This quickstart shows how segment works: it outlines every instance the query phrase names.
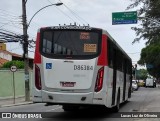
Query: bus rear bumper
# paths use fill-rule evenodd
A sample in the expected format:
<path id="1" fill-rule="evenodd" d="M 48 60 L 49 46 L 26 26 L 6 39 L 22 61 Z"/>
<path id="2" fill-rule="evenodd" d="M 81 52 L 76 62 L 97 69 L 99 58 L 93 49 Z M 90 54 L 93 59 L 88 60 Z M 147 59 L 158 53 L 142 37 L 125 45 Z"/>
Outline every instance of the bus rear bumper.
<path id="1" fill-rule="evenodd" d="M 43 89 L 42 94 L 42 102 L 48 103 L 63 104 L 89 104 L 93 105 L 95 104 L 100 105 L 104 105 L 103 103 L 105 102 L 101 101 L 96 102 L 98 101 L 95 102 L 93 99 L 94 92 L 93 94 L 93 92 L 83 93 L 66 93 L 58 92 L 54 92 L 44 91 Z"/>

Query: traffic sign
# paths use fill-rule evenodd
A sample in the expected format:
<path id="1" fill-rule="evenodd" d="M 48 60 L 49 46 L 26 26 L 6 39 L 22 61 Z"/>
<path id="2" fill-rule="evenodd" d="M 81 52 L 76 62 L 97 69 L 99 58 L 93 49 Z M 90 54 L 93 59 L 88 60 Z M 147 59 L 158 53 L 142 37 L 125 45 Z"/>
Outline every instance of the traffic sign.
<path id="1" fill-rule="evenodd" d="M 10 70 L 13 72 L 16 72 L 17 71 L 17 67 L 15 66 L 11 66 Z"/>
<path id="2" fill-rule="evenodd" d="M 146 64 L 146 67 L 148 68 L 152 68 L 155 67 L 151 64 Z"/>
<path id="3" fill-rule="evenodd" d="M 112 25 L 121 24 L 136 24 L 137 22 L 137 11 L 131 11 L 127 12 L 116 12 L 112 13 Z"/>

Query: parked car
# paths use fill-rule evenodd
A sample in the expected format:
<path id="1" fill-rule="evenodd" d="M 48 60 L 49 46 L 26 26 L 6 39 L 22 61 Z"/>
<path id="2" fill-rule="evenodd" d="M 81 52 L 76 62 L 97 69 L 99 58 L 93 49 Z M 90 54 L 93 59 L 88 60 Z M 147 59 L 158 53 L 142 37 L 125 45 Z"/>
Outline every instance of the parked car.
<path id="1" fill-rule="evenodd" d="M 132 80 L 132 89 L 133 91 L 137 91 L 139 87 L 138 86 L 138 81 L 136 80 Z"/>
<path id="2" fill-rule="evenodd" d="M 139 88 L 140 87 L 144 87 L 145 85 L 145 81 L 143 80 L 139 80 L 138 83 Z"/>

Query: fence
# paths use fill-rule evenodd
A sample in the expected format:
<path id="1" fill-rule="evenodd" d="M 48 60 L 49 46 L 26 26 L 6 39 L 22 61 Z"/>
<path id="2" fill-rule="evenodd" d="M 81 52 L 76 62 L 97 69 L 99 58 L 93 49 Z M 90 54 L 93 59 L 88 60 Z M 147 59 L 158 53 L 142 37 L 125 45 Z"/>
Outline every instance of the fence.
<path id="1" fill-rule="evenodd" d="M 13 78 L 13 72 L 12 72 L 9 70 L 0 70 L 0 99 L 11 98 L 15 97 L 14 96 L 14 90 L 15 92 L 15 96 L 16 98 L 19 97 L 25 96 L 25 81 L 24 70 L 18 70 L 15 72 L 14 73 L 14 81 Z M 29 72 L 30 88 L 30 92 L 32 92 L 32 79 L 33 81 L 32 77 L 33 73 L 31 69 Z"/>

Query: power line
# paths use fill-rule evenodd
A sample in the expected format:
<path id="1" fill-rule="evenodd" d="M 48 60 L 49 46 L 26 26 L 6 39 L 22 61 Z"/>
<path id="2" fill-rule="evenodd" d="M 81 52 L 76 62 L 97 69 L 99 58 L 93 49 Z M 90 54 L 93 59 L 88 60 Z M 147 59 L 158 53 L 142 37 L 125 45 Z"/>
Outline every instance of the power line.
<path id="1" fill-rule="evenodd" d="M 74 18 L 72 18 L 64 12 L 61 10 L 59 10 L 61 9 L 55 6 L 60 12 L 66 16 L 71 20 L 74 22 L 76 22 L 72 19 Z M 47 1 L 52 4 L 54 4 L 49 0 Z"/>
<path id="2" fill-rule="evenodd" d="M 1 20 L 0 24 L 0 28 L 2 32 L 2 28 L 6 28 L 9 27 L 9 28 L 13 27 L 17 29 L 22 29 L 20 25 L 22 22 L 20 16 L 18 16 L 11 12 L 5 11 L 7 10 L 0 9 L 0 22 Z M 7 34 L 5 30 L 5 32 L 7 35 L 8 33 L 7 31 Z M 12 34 L 16 34 L 14 33 L 16 32 L 12 33 Z M 1 36 L 2 38 L 2 34 L 1 32 Z M 4 39 L 4 35 L 3 33 L 3 37 Z M 6 38 L 7 38 L 6 34 L 5 37 Z M 11 33 L 10 31 L 9 33 Z"/>
<path id="3" fill-rule="evenodd" d="M 10 22 L 6 23 L 3 23 L 0 27 L 1 28 L 9 24 Z"/>
<path id="4" fill-rule="evenodd" d="M 8 30 L 0 29 L 0 38 L 1 42 L 20 42 L 20 44 L 21 44 L 25 43 L 22 41 L 24 40 L 24 36 L 21 34 L 17 34 Z M 35 41 L 32 40 L 34 39 L 28 41 L 28 42 L 30 46 L 28 47 L 34 48 L 33 44 L 34 45 L 35 45 Z"/>
<path id="5" fill-rule="evenodd" d="M 29 52 L 33 52 L 34 54 L 35 51 L 28 50 Z"/>
<path id="6" fill-rule="evenodd" d="M 17 42 L 22 41 L 23 38 L 22 35 L 18 35 L 14 33 L 14 34 L 10 32 L 8 32 L 0 31 L 0 39 L 5 42 Z"/>
<path id="7" fill-rule="evenodd" d="M 4 28 L 4 26 L 8 26 L 10 27 L 11 26 L 17 29 L 18 27 L 18 29 L 22 29 L 22 27 L 20 27 L 19 23 L 17 26 L 16 24 L 12 22 L 7 22 L 9 23 L 5 23 L 0 26 L 0 30 L 2 28 Z M 7 27 L 5 27 L 5 28 L 6 28 Z"/>
<path id="8" fill-rule="evenodd" d="M 19 17 L 14 13 L 10 12 L 2 9 L 0 9 L 0 13 L 4 13 L 6 15 L 14 17 Z"/>
<path id="9" fill-rule="evenodd" d="M 87 25 L 89 23 L 85 21 L 87 20 L 85 20 L 81 17 L 75 12 L 69 8 L 65 3 L 64 5 L 76 18 L 83 24 L 84 21 Z M 60 2 L 62 1 L 60 0 L 59 0 Z M 82 21 L 83 21 L 83 22 L 82 23 Z"/>
<path id="10" fill-rule="evenodd" d="M 8 30 L 4 29 L 0 29 L 2 31 L 9 32 L 10 33 L 15 34 L 15 32 Z"/>
<path id="11" fill-rule="evenodd" d="M 22 49 L 20 46 L 9 50 L 7 51 L 14 51 L 12 50 Z"/>
<path id="12" fill-rule="evenodd" d="M 7 21 L 16 23 L 20 23 L 21 21 L 19 20 L 21 20 L 19 16 L 17 16 L 13 15 L 8 12 L 7 12 L 4 10 L 0 9 L 0 19 L 6 20 L 4 21 L 6 22 Z"/>
<path id="13" fill-rule="evenodd" d="M 142 52 L 135 52 L 133 53 L 126 53 L 129 54 L 137 54 Z"/>
<path id="14" fill-rule="evenodd" d="M 87 20 L 85 20 L 81 17 L 74 11 L 70 9 L 67 5 L 63 3 L 63 4 L 71 13 L 75 18 L 83 24 L 85 23 L 87 24 L 89 23 L 85 21 Z M 58 8 L 60 11 L 68 17 L 74 22 L 76 22 L 72 19 L 74 18 L 72 18 L 68 15 L 62 11 Z M 53 3 L 49 0 L 47 1 L 52 4 Z M 60 0 L 59 1 L 62 3 L 62 1 Z M 83 21 L 83 22 L 82 23 L 82 21 Z"/>

